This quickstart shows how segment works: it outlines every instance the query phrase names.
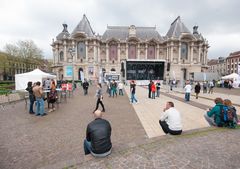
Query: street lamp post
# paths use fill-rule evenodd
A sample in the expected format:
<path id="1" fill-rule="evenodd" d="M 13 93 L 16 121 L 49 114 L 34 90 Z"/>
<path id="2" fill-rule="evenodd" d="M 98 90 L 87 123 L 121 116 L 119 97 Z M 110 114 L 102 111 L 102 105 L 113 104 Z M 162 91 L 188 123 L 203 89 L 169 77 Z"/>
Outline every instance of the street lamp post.
<path id="1" fill-rule="evenodd" d="M 72 58 L 72 84 L 73 86 L 71 87 L 74 87 L 74 60 L 75 48 L 69 48 L 69 52 Z"/>

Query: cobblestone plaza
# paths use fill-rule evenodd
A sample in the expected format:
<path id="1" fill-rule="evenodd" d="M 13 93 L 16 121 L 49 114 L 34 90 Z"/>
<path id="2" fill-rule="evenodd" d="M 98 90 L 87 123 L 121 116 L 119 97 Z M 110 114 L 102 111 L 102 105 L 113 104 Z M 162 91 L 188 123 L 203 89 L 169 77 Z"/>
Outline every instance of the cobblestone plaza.
<path id="1" fill-rule="evenodd" d="M 24 102 L 20 102 L 6 106 L 5 110 L 1 110 L 0 131 L 0 166 L 4 169 L 14 168 L 18 169 L 35 168 L 49 169 L 58 168 L 152 168 L 192 168 L 196 169 L 201 168 L 213 168 L 232 169 L 239 168 L 240 163 L 239 144 L 238 140 L 240 135 L 239 129 L 221 129 L 209 127 L 203 118 L 203 114 L 206 108 L 213 105 L 212 98 L 219 96 L 232 99 L 236 106 L 239 113 L 239 106 L 237 101 L 239 98 L 239 90 L 230 91 L 222 89 L 212 95 L 208 94 L 200 94 L 199 101 L 192 97 L 190 102 L 186 103 L 182 101 L 183 95 L 180 88 L 168 93 L 163 87 L 160 98 L 153 100 L 147 98 L 147 89 L 140 87 L 137 88 L 137 96 L 140 103 L 135 105 L 130 104 L 127 95 L 110 98 L 105 93 L 104 100 L 106 111 L 103 117 L 109 120 L 112 126 L 112 134 L 113 152 L 109 157 L 102 159 L 96 159 L 89 155 L 84 157 L 83 146 L 83 141 L 87 124 L 93 119 L 92 112 L 95 106 L 95 101 L 94 97 L 95 90 L 95 86 L 90 86 L 89 96 L 83 96 L 83 90 L 79 88 L 75 91 L 73 97 L 68 98 L 66 102 L 61 103 L 56 111 L 49 114 L 43 117 L 37 117 L 28 114 Z M 182 113 L 184 130 L 183 135 L 177 136 L 164 135 L 158 123 L 165 102 L 171 100 Z M 129 86 L 125 86 L 125 93 L 129 92 Z"/>

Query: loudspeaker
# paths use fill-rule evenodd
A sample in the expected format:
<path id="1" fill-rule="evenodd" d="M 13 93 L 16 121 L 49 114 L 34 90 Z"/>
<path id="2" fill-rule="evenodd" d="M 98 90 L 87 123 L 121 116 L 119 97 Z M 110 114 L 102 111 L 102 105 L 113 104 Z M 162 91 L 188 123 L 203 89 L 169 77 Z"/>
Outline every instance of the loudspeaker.
<path id="1" fill-rule="evenodd" d="M 167 71 L 170 71 L 170 63 L 167 63 Z"/>

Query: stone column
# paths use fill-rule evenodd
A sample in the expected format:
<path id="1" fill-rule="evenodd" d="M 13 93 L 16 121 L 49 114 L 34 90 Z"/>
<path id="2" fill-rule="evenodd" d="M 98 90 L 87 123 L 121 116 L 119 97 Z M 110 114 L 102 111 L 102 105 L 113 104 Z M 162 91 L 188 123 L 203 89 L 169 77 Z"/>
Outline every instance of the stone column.
<path id="1" fill-rule="evenodd" d="M 166 61 L 169 61 L 169 48 L 167 43 L 167 50 Z"/>
<path id="2" fill-rule="evenodd" d="M 85 41 L 86 51 L 86 63 L 88 63 L 88 41 Z"/>
<path id="3" fill-rule="evenodd" d="M 98 52 L 97 57 L 97 62 L 101 62 L 100 49 L 100 45 L 98 43 L 97 48 L 97 54 Z"/>
<path id="4" fill-rule="evenodd" d="M 145 47 L 145 58 L 147 61 L 148 57 L 147 59 L 148 51 L 147 53 L 148 49 L 148 44 L 146 44 Z"/>
<path id="5" fill-rule="evenodd" d="M 120 43 L 118 43 L 117 52 L 117 60 L 119 65 L 120 63 L 120 58 L 121 60 L 120 56 L 120 52 L 121 46 L 120 48 Z"/>
<path id="6" fill-rule="evenodd" d="M 65 39 L 63 43 L 64 51 L 64 62 L 67 62 L 67 56 L 68 56 L 67 52 L 67 48 L 66 44 L 67 46 Z"/>
<path id="7" fill-rule="evenodd" d="M 179 42 L 179 47 L 178 60 L 178 64 L 182 63 L 181 62 L 181 42 Z"/>
<path id="8" fill-rule="evenodd" d="M 170 62 L 173 63 L 173 49 L 174 45 L 172 41 L 171 43 L 170 50 L 171 51 L 170 56 Z"/>
<path id="9" fill-rule="evenodd" d="M 193 64 L 193 53 L 194 43 L 192 41 L 191 46 L 190 58 L 191 56 L 190 60 L 190 64 Z"/>
<path id="10" fill-rule="evenodd" d="M 199 44 L 199 48 L 198 59 L 198 64 L 201 64 L 201 52 L 202 46 L 203 45 Z"/>
<path id="11" fill-rule="evenodd" d="M 109 47 L 107 43 L 106 45 L 106 63 L 108 66 L 109 62 Z"/>
<path id="12" fill-rule="evenodd" d="M 160 59 L 159 56 L 159 44 L 157 44 L 156 51 L 156 59 Z"/>
<path id="13" fill-rule="evenodd" d="M 126 59 L 128 59 L 128 43 L 126 43 Z"/>
<path id="14" fill-rule="evenodd" d="M 75 42 L 73 40 L 71 45 L 73 46 L 70 48 L 75 49 L 73 56 L 73 60 L 75 64 L 77 60 L 77 49 L 75 45 Z"/>
<path id="15" fill-rule="evenodd" d="M 98 63 L 97 62 L 97 50 L 96 41 L 94 39 L 94 54 L 93 52 L 94 56 L 94 64 Z"/>
<path id="16" fill-rule="evenodd" d="M 204 62 L 203 63 L 204 65 L 207 64 L 207 46 L 204 46 Z M 234 66 L 235 66 L 235 65 L 234 64 Z"/>
<path id="17" fill-rule="evenodd" d="M 137 59 L 140 59 L 140 44 L 138 42 L 137 47 Z"/>

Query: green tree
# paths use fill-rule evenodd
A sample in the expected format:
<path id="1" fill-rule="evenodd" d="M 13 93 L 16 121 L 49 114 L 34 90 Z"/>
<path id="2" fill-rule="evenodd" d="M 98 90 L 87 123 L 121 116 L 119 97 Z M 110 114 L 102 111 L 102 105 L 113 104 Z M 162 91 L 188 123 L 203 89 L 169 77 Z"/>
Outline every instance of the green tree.
<path id="1" fill-rule="evenodd" d="M 43 57 L 42 53 L 43 53 L 41 49 L 37 47 L 37 45 L 31 40 L 19 40 L 17 43 L 13 44 L 6 44 L 4 48 L 6 53 L 10 54 L 10 55 L 19 57 L 24 58 L 35 58 L 42 59 Z"/>

